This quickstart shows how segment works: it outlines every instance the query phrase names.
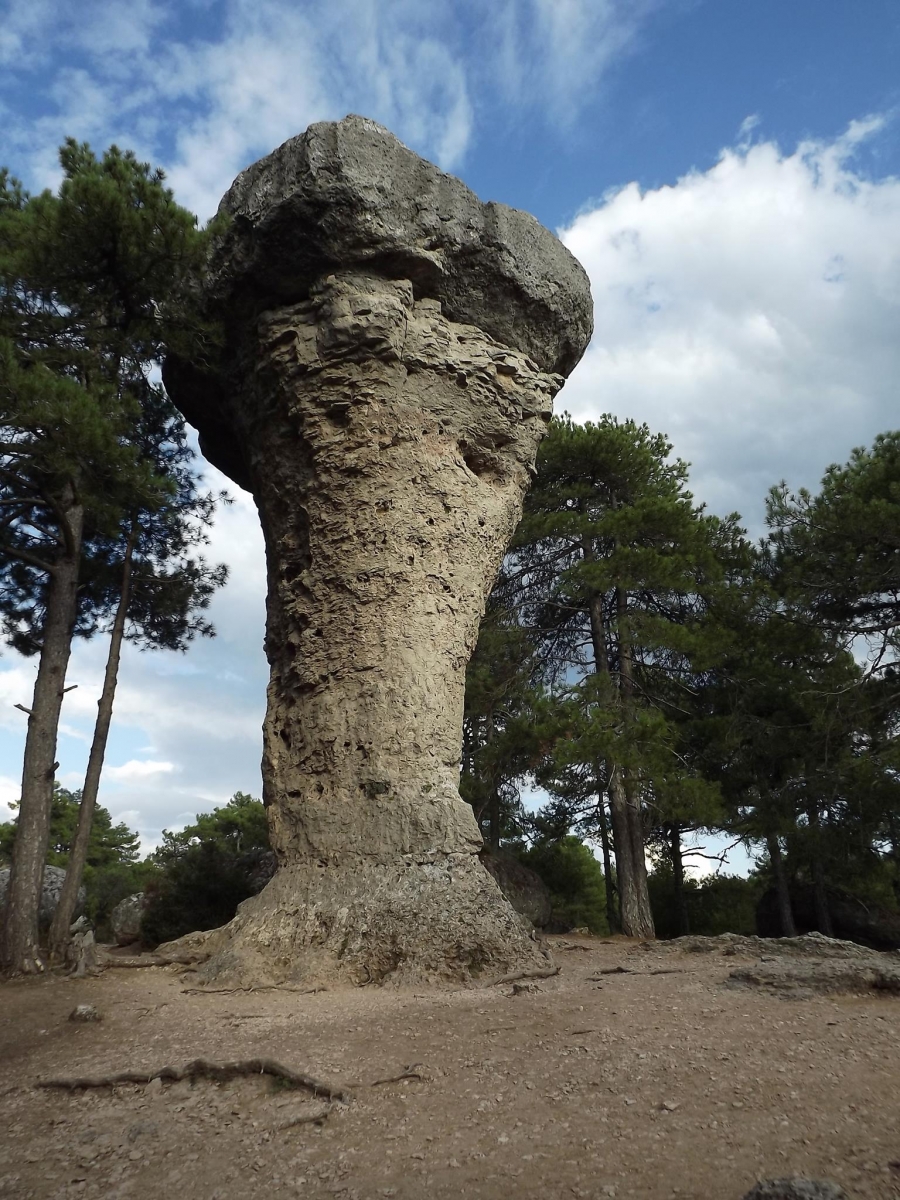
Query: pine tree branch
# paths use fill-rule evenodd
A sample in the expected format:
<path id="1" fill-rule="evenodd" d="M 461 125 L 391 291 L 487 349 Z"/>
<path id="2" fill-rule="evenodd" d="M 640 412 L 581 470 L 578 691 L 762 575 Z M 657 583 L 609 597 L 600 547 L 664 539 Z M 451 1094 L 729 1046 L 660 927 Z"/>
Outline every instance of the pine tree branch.
<path id="1" fill-rule="evenodd" d="M 0 542 L 0 558 L 5 555 L 15 558 L 51 575 L 55 574 L 56 568 L 55 564 L 48 563 L 35 554 L 23 549 L 10 546 L 9 544 Z"/>

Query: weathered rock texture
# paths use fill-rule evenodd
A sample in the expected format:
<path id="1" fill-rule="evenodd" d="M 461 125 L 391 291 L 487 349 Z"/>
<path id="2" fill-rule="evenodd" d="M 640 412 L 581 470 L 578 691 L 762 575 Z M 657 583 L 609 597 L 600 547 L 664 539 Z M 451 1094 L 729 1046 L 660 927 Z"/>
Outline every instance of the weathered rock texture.
<path id="1" fill-rule="evenodd" d="M 120 946 L 129 945 L 140 940 L 141 932 L 141 923 L 146 906 L 145 894 L 141 892 L 123 898 L 113 909 L 110 915 L 110 926 L 114 942 Z"/>
<path id="2" fill-rule="evenodd" d="M 214 462 L 255 495 L 266 541 L 269 585 L 266 648 L 272 671 L 264 733 L 264 796 L 280 870 L 260 895 L 243 904 L 232 924 L 208 937 L 204 977 L 373 980 L 463 977 L 525 965 L 537 952 L 528 931 L 477 858 L 481 841 L 473 815 L 457 791 L 465 669 L 488 592 L 517 519 L 554 395 L 584 350 L 590 333 L 590 295 L 584 271 L 554 237 L 525 214 L 479 201 L 464 185 L 421 160 L 377 124 L 352 116 L 339 123 L 316 125 L 240 175 L 222 203 L 231 223 L 210 256 L 208 307 L 227 327 L 225 346 L 216 362 L 202 366 L 169 358 L 165 382 Z"/>
<path id="3" fill-rule="evenodd" d="M 549 925 L 552 917 L 552 897 L 549 889 L 538 874 L 508 854 L 493 854 L 483 850 L 480 856 L 482 862 L 514 909 L 538 929 L 543 929 Z"/>
<path id="4" fill-rule="evenodd" d="M 39 925 L 42 930 L 49 930 L 61 894 L 66 875 L 65 868 L 47 865 L 44 868 L 39 911 Z M 9 884 L 10 868 L 1 868 L 0 873 L 0 922 L 2 922 L 4 904 Z M 86 896 L 85 887 L 80 887 L 77 897 L 75 915 L 79 915 L 84 907 Z"/>
<path id="5" fill-rule="evenodd" d="M 759 987 L 778 994 L 798 998 L 820 993 L 830 994 L 869 992 L 900 994 L 900 955 L 896 952 L 878 952 L 853 942 L 830 938 L 817 932 L 795 937 L 770 939 L 751 936 L 725 934 L 714 937 L 684 937 L 657 944 L 660 950 L 721 954 L 730 957 L 745 957 L 758 959 L 754 964 L 738 967 L 730 972 L 728 984 L 737 987 Z"/>

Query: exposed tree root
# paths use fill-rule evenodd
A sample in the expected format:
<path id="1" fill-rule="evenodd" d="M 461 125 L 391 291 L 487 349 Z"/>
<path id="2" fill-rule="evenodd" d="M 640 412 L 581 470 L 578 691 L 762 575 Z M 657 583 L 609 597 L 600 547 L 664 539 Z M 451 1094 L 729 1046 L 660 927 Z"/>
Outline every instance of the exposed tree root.
<path id="1" fill-rule="evenodd" d="M 621 966 L 616 966 L 609 968 L 602 968 L 597 975 L 587 977 L 587 981 L 594 982 L 598 982 L 605 976 L 624 974 L 647 976 L 654 976 L 678 973 L 685 973 L 681 968 L 661 968 L 648 971 L 644 970 L 633 970 L 629 968 Z"/>
<path id="2" fill-rule="evenodd" d="M 522 980 L 539 979 L 546 979 L 560 974 L 561 968 L 557 966 L 544 968 L 518 973 L 509 974 L 490 982 L 486 986 L 490 987 L 508 984 Z"/>
<path id="3" fill-rule="evenodd" d="M 100 965 L 102 970 L 113 968 L 122 969 L 128 968 L 135 969 L 154 967 L 161 967 L 173 965 L 173 960 L 163 958 L 153 955 L 142 955 L 138 956 L 107 956 Z"/>
<path id="4" fill-rule="evenodd" d="M 409 1080 L 423 1081 L 424 1077 L 417 1068 L 420 1064 L 413 1064 L 397 1075 L 389 1077 L 374 1080 L 368 1086 L 372 1087 Z"/>
<path id="5" fill-rule="evenodd" d="M 72 1090 L 92 1088 L 111 1087 L 121 1084 L 146 1084 L 156 1078 L 174 1082 L 202 1077 L 222 1081 L 239 1076 L 266 1074 L 282 1080 L 289 1085 L 311 1091 L 314 1095 L 337 1101 L 347 1101 L 347 1094 L 341 1089 L 302 1073 L 297 1072 L 271 1059 L 258 1058 L 235 1062 L 217 1063 L 197 1058 L 182 1068 L 165 1067 L 152 1071 L 126 1071 L 103 1076 L 63 1078 L 37 1081 L 36 1087 Z"/>
<path id="6" fill-rule="evenodd" d="M 310 995 L 328 991 L 327 986 L 301 987 L 285 984 L 278 985 L 265 985 L 230 988 L 189 987 L 181 989 L 183 994 L 195 995 L 210 994 L 226 994 L 253 993 L 265 991 L 286 992 L 294 992 L 300 994 Z"/>

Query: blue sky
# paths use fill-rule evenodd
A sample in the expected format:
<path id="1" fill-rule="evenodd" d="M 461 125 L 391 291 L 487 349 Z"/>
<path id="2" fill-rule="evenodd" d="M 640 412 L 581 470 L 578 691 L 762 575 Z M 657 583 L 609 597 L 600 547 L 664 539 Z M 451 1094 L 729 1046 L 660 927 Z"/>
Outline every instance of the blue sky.
<path id="1" fill-rule="evenodd" d="M 178 199 L 207 220 L 235 173 L 313 121 L 358 112 L 381 121 L 416 150 L 459 175 L 481 196 L 532 211 L 579 255 L 591 276 L 596 312 L 596 338 L 557 403 L 583 420 L 610 410 L 665 431 L 691 466 L 693 491 L 716 512 L 740 511 L 758 532 L 766 488 L 781 478 L 814 487 L 827 465 L 897 424 L 900 364 L 900 9 L 895 0 L 435 0 L 55 0 L 0 0 L 0 158 L 33 189 L 56 184 L 56 146 L 69 134 L 102 149 L 113 140 L 166 169 Z M 182 656 L 127 655 L 101 801 L 150 841 L 240 789 L 259 794 L 260 733 L 266 673 L 261 651 L 264 590 L 261 545 L 251 501 L 243 494 L 217 524 L 211 553 L 232 565 L 232 580 L 213 606 L 220 637 Z M 63 783 L 80 785 L 105 652 L 99 641 L 76 649 L 58 756 Z M 34 666 L 7 653 L 0 661 L 0 804 L 17 796 L 25 718 L 11 706 L 29 699 Z"/>

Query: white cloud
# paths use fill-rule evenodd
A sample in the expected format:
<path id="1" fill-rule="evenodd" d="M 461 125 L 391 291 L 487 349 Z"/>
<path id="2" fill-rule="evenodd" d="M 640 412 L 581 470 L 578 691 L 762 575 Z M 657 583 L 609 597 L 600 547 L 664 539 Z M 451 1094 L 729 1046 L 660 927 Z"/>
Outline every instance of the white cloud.
<path id="1" fill-rule="evenodd" d="M 497 120 L 497 106 L 512 105 L 513 114 L 567 124 L 592 97 L 606 70 L 626 52 L 649 15 L 666 0 L 501 0 L 487 6 L 472 0 L 449 6 L 440 0 L 309 0 L 301 6 L 286 0 L 227 0 L 209 8 L 192 36 L 176 37 L 176 0 L 136 0 L 125 7 L 115 0 L 88 0 L 70 12 L 44 0 L 10 0 L 0 35 L 0 65 L 34 94 L 41 115 L 25 119 L 12 107 L 2 107 L 8 154 L 31 187 L 51 186 L 57 177 L 56 148 L 67 134 L 102 148 L 114 140 L 167 167 L 179 200 L 207 219 L 237 171 L 316 120 L 340 118 L 352 110 L 374 118 L 445 169 L 459 168 L 476 133 L 479 112 Z"/>
<path id="2" fill-rule="evenodd" d="M 635 183 L 622 188 L 582 215 L 561 236 L 590 272 L 595 303 L 595 332 L 592 345 L 560 401 L 580 421 L 611 411 L 669 434 L 678 455 L 693 463 L 693 490 L 716 511 L 740 510 L 758 528 L 765 492 L 781 478 L 815 487 L 829 462 L 845 460 L 853 446 L 870 442 L 876 432 L 898 426 L 896 381 L 900 374 L 900 179 L 869 180 L 854 166 L 853 153 L 883 127 L 883 117 L 855 122 L 834 142 L 804 142 L 788 155 L 770 141 L 726 150 L 711 170 L 688 174 L 673 185 L 643 192 Z"/>
<path id="3" fill-rule="evenodd" d="M 175 764 L 166 761 L 138 760 L 133 759 L 119 766 L 108 766 L 105 770 L 107 778 L 116 782 L 146 779 L 160 775 L 168 775 L 177 770 Z"/>

